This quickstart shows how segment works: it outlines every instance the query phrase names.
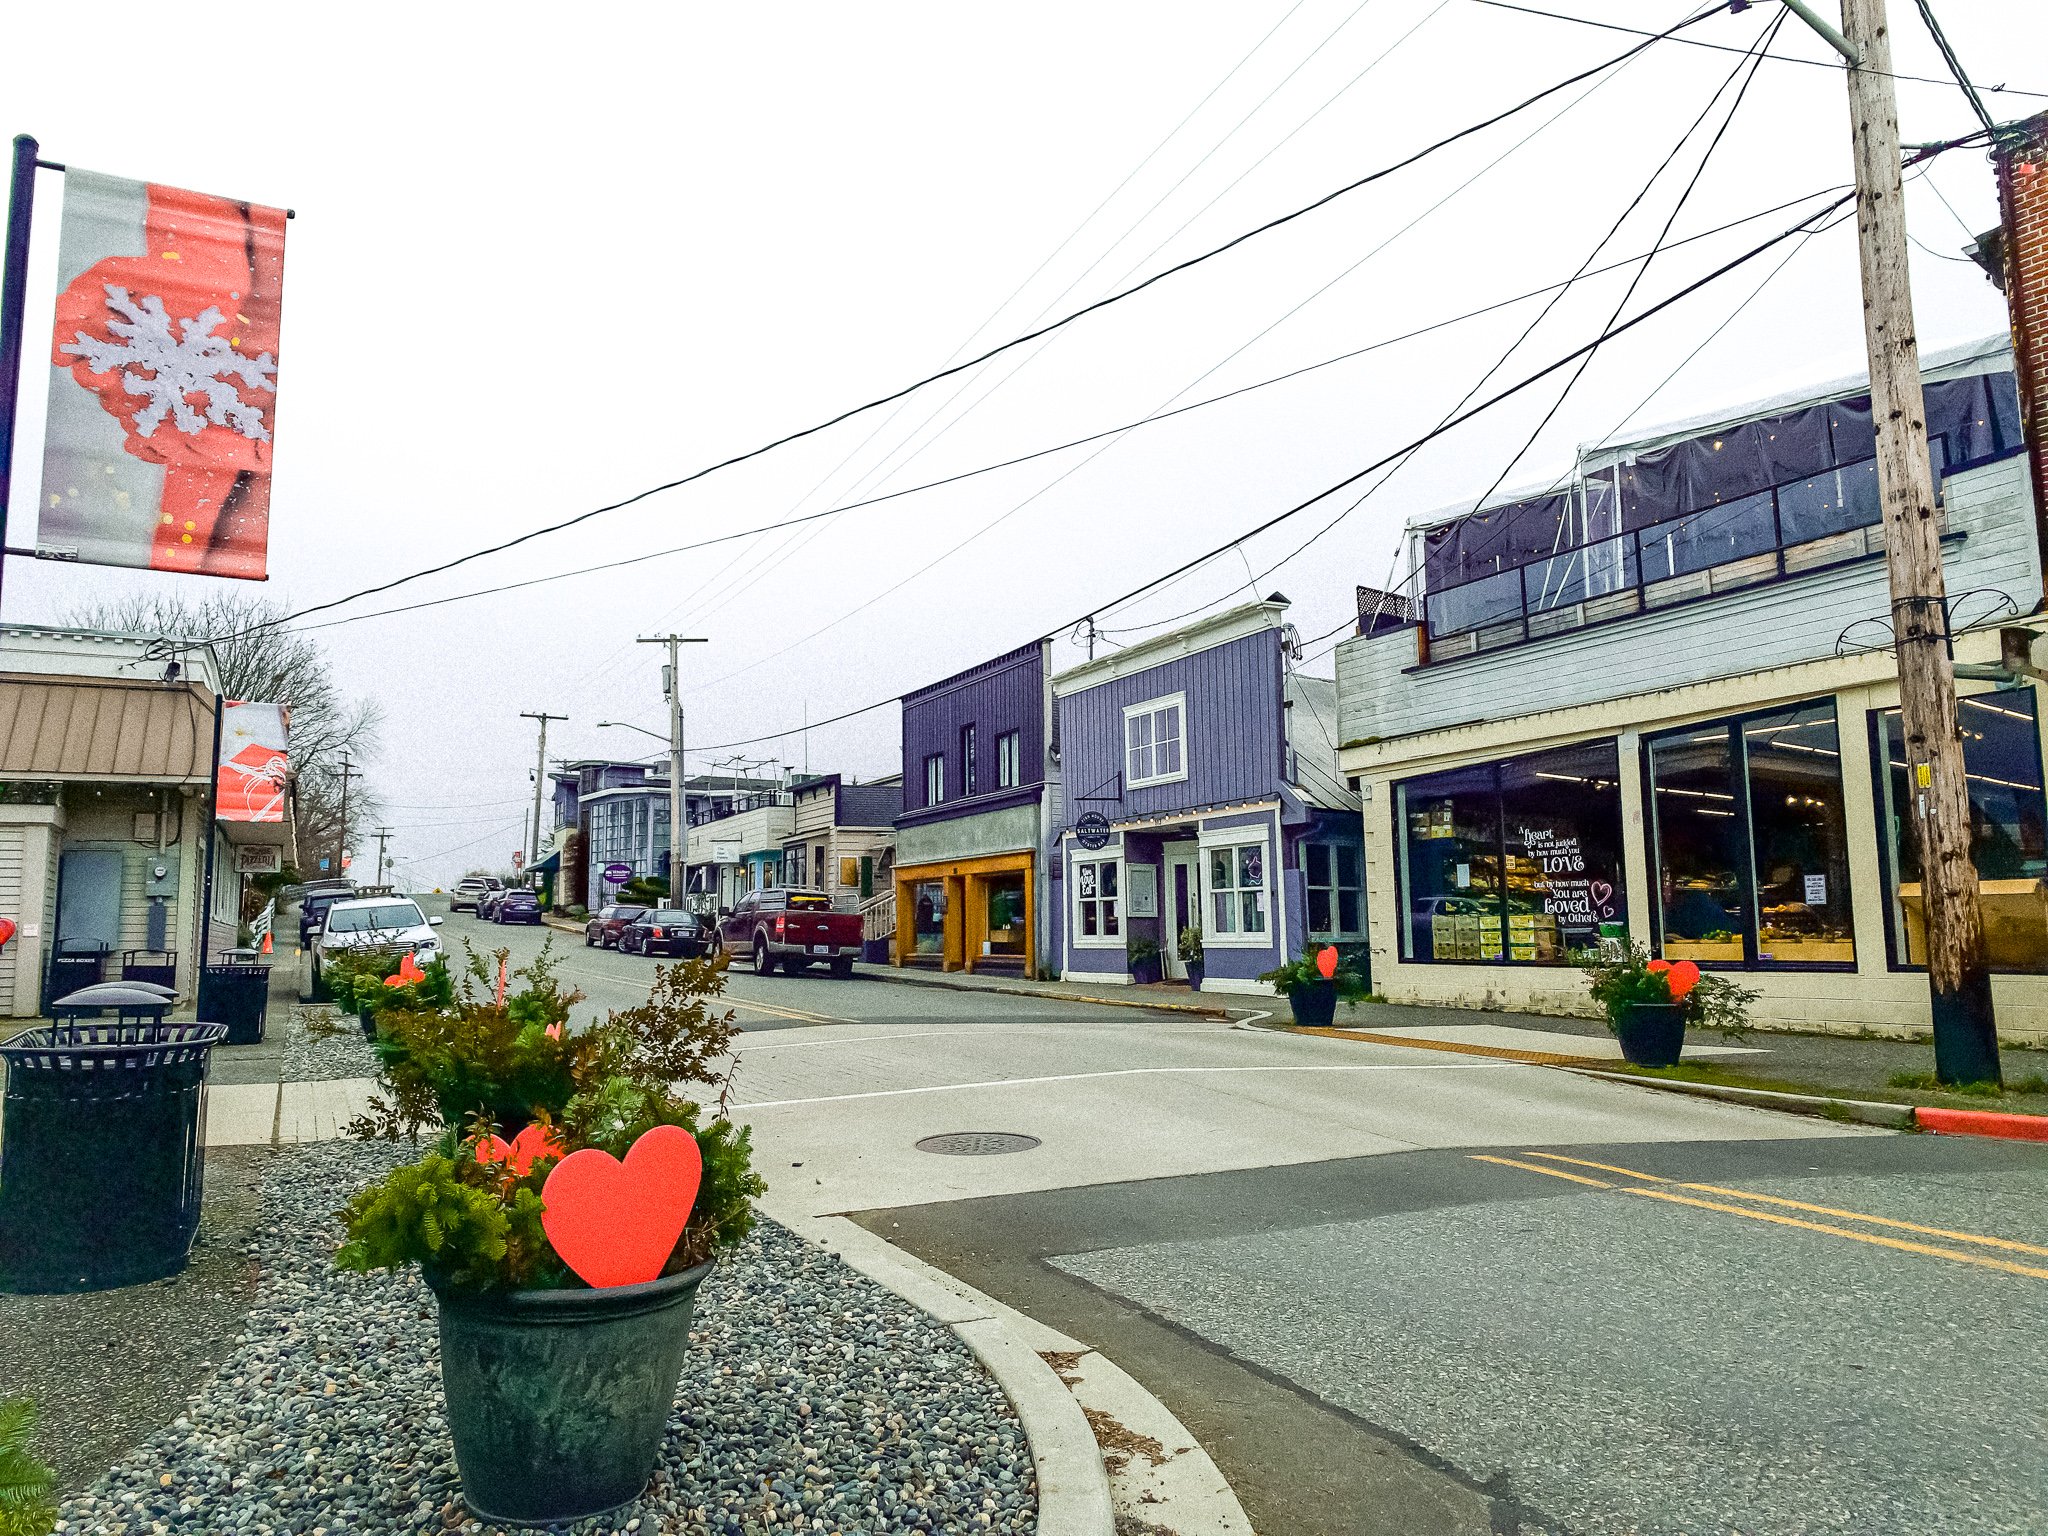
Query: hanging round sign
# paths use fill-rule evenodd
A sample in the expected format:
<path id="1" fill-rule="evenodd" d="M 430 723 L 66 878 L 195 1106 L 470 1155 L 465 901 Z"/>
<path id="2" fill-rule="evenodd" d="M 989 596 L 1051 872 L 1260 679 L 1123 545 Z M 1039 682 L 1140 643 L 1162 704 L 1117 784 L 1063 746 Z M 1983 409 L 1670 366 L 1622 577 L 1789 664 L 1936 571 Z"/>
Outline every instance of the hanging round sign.
<path id="1" fill-rule="evenodd" d="M 1077 819 L 1072 829 L 1076 840 L 1084 849 L 1097 850 L 1107 845 L 1111 837 L 1111 829 L 1107 818 L 1099 812 L 1087 812 Z"/>
<path id="2" fill-rule="evenodd" d="M 623 884 L 633 878 L 633 871 L 631 865 L 615 862 L 606 865 L 602 872 L 604 879 L 612 884 Z"/>

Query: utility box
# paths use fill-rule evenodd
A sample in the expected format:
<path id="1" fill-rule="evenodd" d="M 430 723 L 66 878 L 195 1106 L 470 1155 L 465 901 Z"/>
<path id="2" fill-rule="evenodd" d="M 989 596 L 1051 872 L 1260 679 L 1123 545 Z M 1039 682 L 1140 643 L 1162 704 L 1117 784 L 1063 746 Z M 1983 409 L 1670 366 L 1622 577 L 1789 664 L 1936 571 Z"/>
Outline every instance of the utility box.
<path id="1" fill-rule="evenodd" d="M 177 853 L 167 851 L 148 854 L 145 862 L 143 894 L 149 898 L 171 898 L 176 896 L 179 877 L 179 857 Z"/>

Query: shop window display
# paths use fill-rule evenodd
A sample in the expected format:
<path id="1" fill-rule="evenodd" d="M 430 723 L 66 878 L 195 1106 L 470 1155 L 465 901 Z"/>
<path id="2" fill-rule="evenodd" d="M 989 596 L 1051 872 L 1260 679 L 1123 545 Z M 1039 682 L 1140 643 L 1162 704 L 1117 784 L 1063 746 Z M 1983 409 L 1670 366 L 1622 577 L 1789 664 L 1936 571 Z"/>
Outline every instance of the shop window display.
<path id="1" fill-rule="evenodd" d="M 1837 725 L 1831 699 L 1668 732 L 1648 743 L 1662 953 L 1667 959 L 1728 966 L 1852 965 L 1855 959 Z"/>
<path id="2" fill-rule="evenodd" d="M 2030 688 L 1958 699 L 1974 858 L 1987 963 L 1997 971 L 2048 971 L 2048 803 L 2045 799 L 2034 694 Z M 1897 710 L 1874 712 L 1883 764 L 1877 774 L 1887 867 L 1887 916 L 1896 963 L 1914 967 L 1926 966 L 1927 946 L 1922 860 L 1901 717 Z"/>
<path id="3" fill-rule="evenodd" d="M 1626 938 L 1617 743 L 1608 740 L 1412 780 L 1398 786 L 1403 856 L 1404 958 L 1419 962 L 1566 964 L 1576 953 Z"/>
<path id="4" fill-rule="evenodd" d="M 943 956 L 944 936 L 947 913 L 947 892 L 944 880 L 920 881 L 911 887 L 913 907 L 913 946 L 915 954 L 923 956 Z"/>

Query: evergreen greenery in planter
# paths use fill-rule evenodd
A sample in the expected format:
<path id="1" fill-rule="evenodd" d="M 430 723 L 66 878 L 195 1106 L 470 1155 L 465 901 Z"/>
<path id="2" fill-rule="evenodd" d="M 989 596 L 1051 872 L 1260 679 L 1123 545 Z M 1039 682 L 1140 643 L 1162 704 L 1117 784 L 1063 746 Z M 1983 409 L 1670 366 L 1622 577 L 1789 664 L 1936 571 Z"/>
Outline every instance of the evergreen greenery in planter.
<path id="1" fill-rule="evenodd" d="M 1191 990 L 1200 991 L 1205 975 L 1205 956 L 1202 929 L 1192 926 L 1181 930 L 1177 940 L 1177 952 L 1185 970 Z"/>
<path id="2" fill-rule="evenodd" d="M 1319 946 L 1308 949 L 1300 957 L 1261 975 L 1258 979 L 1272 985 L 1277 993 L 1288 998 L 1296 1024 L 1327 1025 L 1333 1020 L 1336 1002 L 1355 1004 L 1369 996 L 1368 984 L 1336 948 Z"/>
<path id="3" fill-rule="evenodd" d="M 1156 942 L 1143 938 L 1132 938 L 1127 943 L 1127 965 L 1133 981 L 1142 984 L 1157 983 L 1161 978 L 1161 963 L 1159 946 Z"/>
<path id="4" fill-rule="evenodd" d="M 37 1418 L 33 1404 L 23 1399 L 0 1401 L 0 1536 L 48 1536 L 56 1518 L 55 1481 L 51 1471 L 34 1456 L 29 1446 Z"/>
<path id="5" fill-rule="evenodd" d="M 733 1015 L 711 1010 L 724 985 L 723 966 L 696 959 L 658 968 L 646 1003 L 572 1030 L 576 994 L 556 978 L 550 947 L 515 975 L 519 988 L 499 996 L 496 983 L 507 954 L 472 955 L 448 1002 L 417 1008 L 385 1006 L 375 1034 L 383 1085 L 350 1133 L 367 1138 L 427 1140 L 425 1153 L 350 1200 L 337 1265 L 357 1272 L 417 1265 L 440 1302 L 443 1384 L 465 1495 L 475 1513 L 500 1523 L 543 1524 L 600 1514 L 638 1495 L 654 1465 L 673 1403 L 696 1291 L 718 1250 L 748 1233 L 764 1183 L 752 1170 L 749 1133 L 723 1113 L 732 1073 Z M 592 1148 L 633 1168 L 628 1152 L 658 1126 L 688 1131 L 701 1160 L 701 1179 L 681 1231 L 653 1280 L 591 1288 L 553 1248 L 546 1219 L 549 1177 L 566 1158 Z"/>
<path id="6" fill-rule="evenodd" d="M 1599 1004 L 1627 1059 L 1642 1065 L 1673 1065 L 1678 1060 L 1685 1028 L 1712 1028 L 1731 1041 L 1748 1037 L 1749 1008 L 1760 994 L 1719 974 L 1701 971 L 1689 961 L 1670 962 L 1652 957 L 1646 945 L 1633 942 L 1624 954 L 1611 955 L 1589 950 L 1577 957 L 1587 974 L 1590 996 Z"/>

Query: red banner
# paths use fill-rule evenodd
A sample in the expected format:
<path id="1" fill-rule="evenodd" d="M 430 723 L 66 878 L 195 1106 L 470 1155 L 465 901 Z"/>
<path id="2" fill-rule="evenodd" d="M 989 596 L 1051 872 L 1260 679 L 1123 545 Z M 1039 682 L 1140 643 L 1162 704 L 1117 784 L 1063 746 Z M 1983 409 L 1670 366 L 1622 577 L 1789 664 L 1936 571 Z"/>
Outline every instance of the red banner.
<path id="1" fill-rule="evenodd" d="M 216 815 L 219 820 L 241 822 L 282 822 L 288 783 L 289 708 L 283 705 L 228 700 L 223 703 L 221 745 L 216 778 Z"/>
<path id="2" fill-rule="evenodd" d="M 41 547 L 72 552 L 79 561 L 261 580 L 265 578 L 285 221 L 283 211 L 162 186 L 67 169 L 39 539 Z"/>

